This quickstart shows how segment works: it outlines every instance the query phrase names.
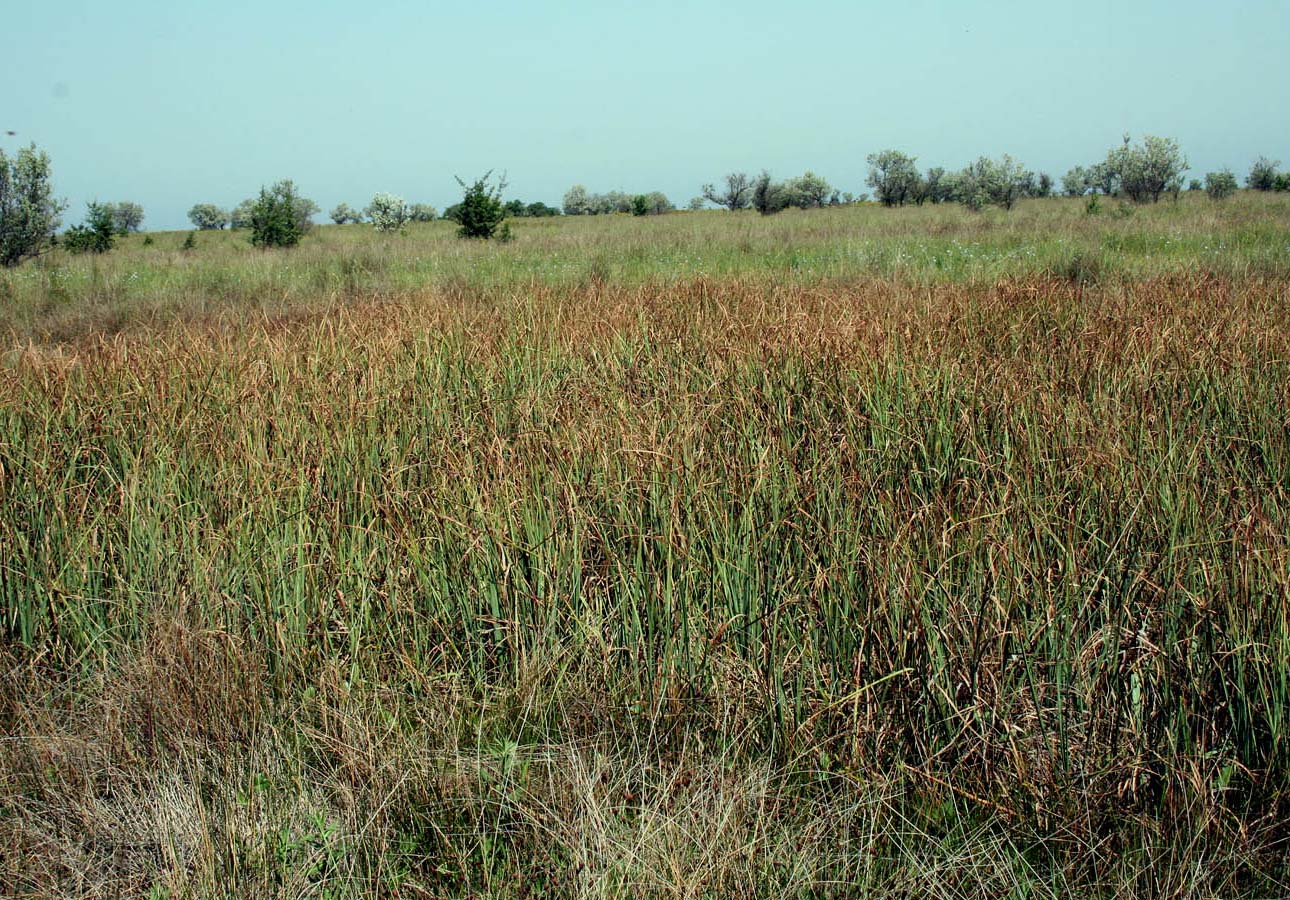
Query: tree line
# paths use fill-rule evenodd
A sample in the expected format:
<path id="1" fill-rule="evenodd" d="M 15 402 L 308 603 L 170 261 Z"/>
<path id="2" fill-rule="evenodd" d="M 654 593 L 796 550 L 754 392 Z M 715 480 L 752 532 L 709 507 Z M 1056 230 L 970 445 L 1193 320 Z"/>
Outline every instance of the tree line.
<path id="1" fill-rule="evenodd" d="M 457 222 L 462 238 L 509 236 L 505 218 L 611 214 L 660 215 L 677 209 L 663 193 L 590 192 L 577 183 L 564 194 L 562 207 L 503 199 L 504 178 L 492 185 L 490 172 L 470 185 L 458 179 L 465 196 L 439 215 L 435 207 L 381 192 L 361 211 L 341 202 L 329 214 L 335 224 L 370 222 L 377 231 L 399 230 L 407 223 L 441 218 Z M 879 203 L 888 207 L 956 202 L 976 211 L 990 205 L 1010 210 L 1019 199 L 1048 197 L 1059 191 L 1050 174 L 1033 172 L 1009 156 L 982 157 L 955 172 L 936 166 L 920 172 L 915 156 L 891 149 L 868 155 L 867 183 Z M 31 144 L 10 157 L 0 148 L 0 266 L 13 266 L 56 245 L 66 203 L 54 197 L 49 156 Z M 1100 161 L 1071 168 L 1061 180 L 1060 192 L 1070 197 L 1118 197 L 1141 204 L 1181 194 L 1188 163 L 1175 139 L 1148 135 L 1135 144 L 1128 135 Z M 284 179 L 228 210 L 211 203 L 196 203 L 188 212 L 189 219 L 198 230 L 248 229 L 256 246 L 291 246 L 310 230 L 320 207 L 301 195 L 292 181 Z M 755 177 L 745 172 L 730 172 L 718 183 L 705 184 L 687 208 L 700 209 L 709 203 L 732 211 L 751 208 L 768 215 L 791 207 L 806 209 L 868 201 L 870 195 L 842 193 L 812 171 L 778 182 L 765 170 Z M 134 201 L 103 203 L 89 202 L 84 222 L 67 228 L 61 243 L 73 252 L 105 252 L 117 237 L 141 230 L 145 210 Z M 1290 191 L 1290 173 L 1280 171 L 1280 161 L 1259 156 L 1245 178 L 1246 188 L 1258 191 Z M 1190 181 L 1186 188 L 1220 200 L 1238 190 L 1236 175 L 1225 168 Z"/>

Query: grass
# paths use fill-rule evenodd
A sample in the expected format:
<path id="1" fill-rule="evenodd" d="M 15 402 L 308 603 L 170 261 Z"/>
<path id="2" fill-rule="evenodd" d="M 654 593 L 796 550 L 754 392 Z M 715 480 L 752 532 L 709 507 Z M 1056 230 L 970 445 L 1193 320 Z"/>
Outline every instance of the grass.
<path id="1" fill-rule="evenodd" d="M 1290 527 L 1290 203 L 1245 194 L 1224 205 L 1197 200 L 1089 217 L 1075 201 L 1027 202 L 1012 214 L 852 208 L 761 218 L 720 213 L 520 223 L 514 245 L 460 243 L 438 222 L 389 240 L 355 226 L 322 229 L 295 252 L 253 252 L 238 235 L 200 235 L 196 252 L 178 252 L 179 234 L 131 240 L 107 258 L 50 259 L 0 275 L 11 311 L 0 404 L 0 608 L 5 612 L 0 725 L 0 883 L 11 896 L 788 897 L 1275 897 L 1287 893 Z"/>

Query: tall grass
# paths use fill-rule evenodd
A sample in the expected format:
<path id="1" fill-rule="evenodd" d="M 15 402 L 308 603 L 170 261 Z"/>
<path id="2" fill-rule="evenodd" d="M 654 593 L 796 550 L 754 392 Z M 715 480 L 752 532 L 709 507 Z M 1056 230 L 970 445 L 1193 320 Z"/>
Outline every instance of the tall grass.
<path id="1" fill-rule="evenodd" d="M 197 276 L 178 258 L 150 275 L 212 286 L 220 314 L 135 319 L 134 294 L 110 301 L 130 323 L 117 335 L 75 333 L 75 343 L 34 342 L 53 319 L 22 319 L 0 379 L 0 581 L 8 673 L 0 698 L 3 867 L 14 893 L 125 892 L 451 896 L 1274 896 L 1286 890 L 1290 590 L 1290 335 L 1285 274 L 1256 265 L 1285 235 L 1243 218 L 1286 214 L 1256 197 L 1232 220 L 1208 207 L 1144 211 L 1124 225 L 1089 225 L 1067 203 L 1021 210 L 1020 224 L 913 210 L 885 219 L 850 210 L 771 220 L 675 216 L 641 237 L 631 221 L 536 223 L 532 237 L 577 274 L 548 280 L 524 269 L 541 252 L 442 244 L 429 259 L 467 274 L 412 287 L 410 258 L 342 228 L 297 257 L 247 254 L 231 244 Z M 772 248 L 787 235 L 802 258 L 824 259 L 872 224 L 888 254 L 905 253 L 938 221 L 1047 262 L 935 278 L 932 267 L 783 271 Z M 1161 242 L 1176 222 L 1191 241 L 1254 243 L 1211 268 Z M 717 259 L 751 259 L 707 272 L 672 267 L 673 244 L 714 245 Z M 222 295 L 242 276 L 288 279 L 283 299 Z"/>

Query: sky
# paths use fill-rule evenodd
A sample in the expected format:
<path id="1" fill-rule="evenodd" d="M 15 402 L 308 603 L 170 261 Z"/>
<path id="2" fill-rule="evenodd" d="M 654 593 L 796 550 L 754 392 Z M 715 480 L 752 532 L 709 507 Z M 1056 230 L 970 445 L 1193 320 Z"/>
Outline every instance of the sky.
<path id="1" fill-rule="evenodd" d="M 1103 157 L 1125 132 L 1175 137 L 1191 162 L 1190 178 L 1227 165 L 1242 177 L 1256 156 L 1290 160 L 1290 7 L 1288 0 L 1089 0 L 1079 3 L 958 0 L 743 2 L 413 2 L 405 0 L 186 3 L 179 0 L 66 0 L 11 4 L 0 33 L 0 147 L 10 153 L 32 142 L 51 156 L 56 192 L 70 202 L 64 222 L 81 221 L 88 200 L 141 202 L 149 229 L 188 228 L 187 209 L 201 201 L 230 207 L 278 179 L 290 178 L 326 212 L 342 200 L 360 208 L 381 190 L 443 208 L 461 197 L 454 175 L 470 180 L 490 169 L 508 174 L 507 197 L 556 204 L 575 182 L 593 191 L 662 192 L 680 206 L 728 171 L 768 169 L 779 178 L 814 170 L 843 191 L 866 192 L 866 155 L 887 148 L 904 149 L 926 166 L 960 167 L 979 156 L 1009 153 L 1034 170 L 1060 174 Z"/>

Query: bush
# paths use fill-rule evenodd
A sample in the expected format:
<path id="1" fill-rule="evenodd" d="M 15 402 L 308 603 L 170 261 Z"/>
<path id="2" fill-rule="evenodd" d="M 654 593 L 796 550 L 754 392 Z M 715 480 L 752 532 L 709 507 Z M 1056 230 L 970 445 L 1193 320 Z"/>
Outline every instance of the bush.
<path id="1" fill-rule="evenodd" d="M 276 183 L 270 188 L 262 188 L 250 214 L 251 243 L 258 247 L 294 247 L 312 225 L 310 217 L 317 208 L 313 202 L 300 197 L 292 181 L 284 180 Z"/>
<path id="2" fill-rule="evenodd" d="M 590 198 L 586 188 L 582 185 L 574 185 L 565 194 L 563 200 L 563 211 L 565 215 L 583 215 L 591 213 Z"/>
<path id="3" fill-rule="evenodd" d="M 0 148 L 0 265 L 7 267 L 15 266 L 25 258 L 36 256 L 49 246 L 60 223 L 60 215 L 66 204 L 54 199 L 52 194 L 50 162 L 48 156 L 31 146 L 19 150 L 11 161 Z"/>
<path id="4" fill-rule="evenodd" d="M 780 211 L 788 205 L 788 199 L 782 184 L 778 184 L 773 181 L 768 171 L 764 170 L 753 183 L 752 205 L 761 215 L 769 215 Z"/>
<path id="5" fill-rule="evenodd" d="M 409 206 L 401 197 L 388 193 L 377 193 L 364 211 L 377 231 L 386 232 L 399 231 L 409 220 L 411 211 Z"/>
<path id="6" fill-rule="evenodd" d="M 188 214 L 189 219 L 196 228 L 203 230 L 221 230 L 229 224 L 230 214 L 214 204 L 206 203 L 193 205 Z"/>
<path id="7" fill-rule="evenodd" d="M 196 246 L 196 242 L 195 238 L 196 232 L 190 231 L 186 236 L 185 240 L 180 249 L 186 252 L 195 250 Z"/>
<path id="8" fill-rule="evenodd" d="M 1238 187 L 1235 175 L 1229 170 L 1208 173 L 1205 178 L 1205 190 L 1211 200 L 1221 200 L 1229 197 L 1237 191 Z"/>
<path id="9" fill-rule="evenodd" d="M 1017 200 L 1026 195 L 1026 185 L 1033 178 L 1014 160 L 1006 154 L 997 160 L 982 157 L 959 173 L 955 180 L 956 199 L 972 210 L 979 210 L 988 205 L 996 205 L 1010 210 Z"/>
<path id="10" fill-rule="evenodd" d="M 1246 180 L 1247 187 L 1261 191 L 1270 191 L 1275 189 L 1277 177 L 1277 169 L 1280 164 L 1280 160 L 1270 160 L 1264 157 L 1259 157 L 1252 166 Z"/>
<path id="11" fill-rule="evenodd" d="M 237 205 L 230 214 L 230 224 L 233 229 L 245 229 L 251 227 L 251 216 L 257 201 L 250 199 L 246 199 Z"/>
<path id="12" fill-rule="evenodd" d="M 1090 178 L 1088 170 L 1081 166 L 1076 166 L 1068 171 L 1062 180 L 1062 190 L 1069 197 L 1076 197 L 1084 195 L 1089 189 Z"/>
<path id="13" fill-rule="evenodd" d="M 347 204 L 342 202 L 333 209 L 329 215 L 333 222 L 338 225 L 361 222 L 363 217 L 362 213 L 354 209 Z"/>
<path id="14" fill-rule="evenodd" d="M 457 181 L 464 191 L 459 214 L 459 238 L 491 240 L 505 218 L 506 213 L 501 197 L 506 185 L 504 178 L 499 180 L 496 186 L 490 185 L 489 180 L 492 174 L 491 170 L 469 185 L 457 177 Z"/>
<path id="15" fill-rule="evenodd" d="M 144 217 L 144 212 L 141 205 L 127 201 L 106 205 L 112 217 L 115 233 L 123 236 L 129 233 L 139 231 Z"/>
<path id="16" fill-rule="evenodd" d="M 73 253 L 91 252 L 96 253 L 104 253 L 112 249 L 114 242 L 115 228 L 111 204 L 89 203 L 85 224 L 70 227 L 64 237 L 63 244 L 66 249 Z"/>
<path id="17" fill-rule="evenodd" d="M 808 170 L 800 177 L 789 179 L 782 187 L 785 205 L 806 209 L 823 207 L 829 203 L 834 194 L 833 189 L 825 179 Z"/>
<path id="18" fill-rule="evenodd" d="M 438 216 L 437 210 L 432 205 L 423 203 L 416 203 L 409 206 L 409 217 L 411 221 L 418 222 L 427 222 L 435 220 Z"/>
<path id="19" fill-rule="evenodd" d="M 1127 134 L 1122 146 L 1111 151 L 1103 165 L 1102 176 L 1107 194 L 1122 191 L 1136 203 L 1157 202 L 1164 193 L 1178 194 L 1182 186 L 1182 175 L 1188 164 L 1175 140 L 1147 135 L 1139 145 L 1133 147 Z"/>
<path id="20" fill-rule="evenodd" d="M 1274 180 L 1273 189 L 1278 192 L 1285 192 L 1290 191 L 1290 173 L 1279 173 Z"/>

